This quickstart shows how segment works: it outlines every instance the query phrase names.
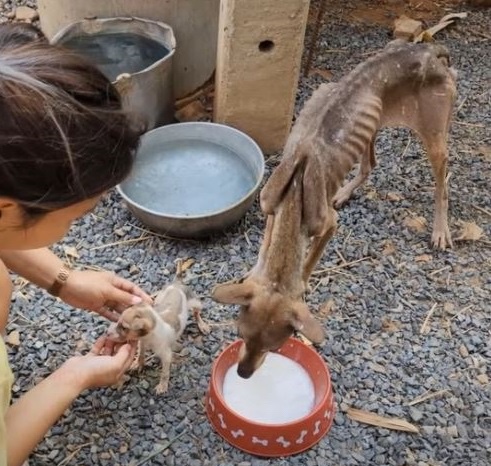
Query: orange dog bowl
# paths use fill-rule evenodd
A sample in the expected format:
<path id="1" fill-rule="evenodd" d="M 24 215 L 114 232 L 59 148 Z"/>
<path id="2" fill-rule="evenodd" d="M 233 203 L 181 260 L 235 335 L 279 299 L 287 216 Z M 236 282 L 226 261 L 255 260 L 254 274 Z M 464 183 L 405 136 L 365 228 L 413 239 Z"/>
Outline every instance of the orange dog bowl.
<path id="1" fill-rule="evenodd" d="M 323 360 L 317 352 L 297 339 L 291 337 L 278 352 L 300 364 L 308 373 L 313 383 L 315 395 L 314 407 L 310 413 L 304 417 L 292 422 L 284 424 L 269 424 L 257 423 L 245 418 L 231 410 L 227 405 L 222 395 L 222 389 L 225 376 L 230 367 L 237 362 L 242 341 L 237 341 L 226 347 L 213 364 L 211 377 L 206 402 L 206 410 L 208 418 L 218 434 L 232 445 L 250 454 L 265 457 L 274 457 L 287 456 L 299 453 L 308 449 L 320 441 L 323 436 L 328 432 L 332 424 L 334 415 L 334 397 L 328 369 Z"/>

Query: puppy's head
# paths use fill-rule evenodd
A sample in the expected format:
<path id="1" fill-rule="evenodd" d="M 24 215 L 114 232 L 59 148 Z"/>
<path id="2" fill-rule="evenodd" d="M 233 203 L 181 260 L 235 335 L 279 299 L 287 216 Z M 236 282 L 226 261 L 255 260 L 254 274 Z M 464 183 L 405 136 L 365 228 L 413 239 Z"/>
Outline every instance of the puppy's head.
<path id="1" fill-rule="evenodd" d="M 252 281 L 247 279 L 240 283 L 225 284 L 217 286 L 213 291 L 212 296 L 215 301 L 230 304 L 240 304 L 241 308 L 238 320 L 238 332 L 244 342 L 239 355 L 238 375 L 243 378 L 249 378 L 264 362 L 267 352 L 278 350 L 296 329 L 314 343 L 321 343 L 324 338 L 324 332 L 322 326 L 313 317 L 304 303 L 283 295 L 278 292 L 269 292 L 263 287 Z"/>
<path id="2" fill-rule="evenodd" d="M 147 335 L 155 328 L 156 323 L 156 319 L 151 305 L 145 303 L 141 303 L 127 308 L 121 315 L 120 319 L 108 328 L 107 335 L 110 339 L 116 342 L 124 342 L 137 340 Z"/>

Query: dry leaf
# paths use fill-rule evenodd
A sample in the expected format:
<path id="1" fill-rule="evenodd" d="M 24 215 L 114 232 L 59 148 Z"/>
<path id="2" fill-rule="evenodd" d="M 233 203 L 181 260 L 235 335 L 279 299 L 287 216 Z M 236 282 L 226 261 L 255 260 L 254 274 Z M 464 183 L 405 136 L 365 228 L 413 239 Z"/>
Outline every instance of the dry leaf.
<path id="1" fill-rule="evenodd" d="M 378 197 L 378 193 L 374 190 L 368 190 L 365 195 L 370 200 L 376 200 Z"/>
<path id="2" fill-rule="evenodd" d="M 427 222 L 425 218 L 421 216 L 415 217 L 407 216 L 404 220 L 403 224 L 407 227 L 415 231 L 419 232 L 423 232 L 426 228 Z"/>
<path id="3" fill-rule="evenodd" d="M 13 346 L 19 346 L 20 344 L 20 335 L 19 331 L 15 331 L 17 330 L 10 332 L 6 337 L 5 339 L 6 343 L 7 343 Z"/>
<path id="4" fill-rule="evenodd" d="M 333 299 L 329 299 L 325 304 L 321 310 L 320 313 L 322 316 L 326 316 L 332 313 L 335 309 L 335 302 Z"/>
<path id="5" fill-rule="evenodd" d="M 333 74 L 330 70 L 324 69 L 320 69 L 314 68 L 311 72 L 310 74 L 316 74 L 320 76 L 325 79 L 330 80 L 333 78 Z"/>
<path id="6" fill-rule="evenodd" d="M 304 344 L 308 346 L 312 346 L 314 344 L 302 334 L 299 334 L 299 338 Z"/>
<path id="7" fill-rule="evenodd" d="M 385 367 L 380 364 L 372 362 L 369 362 L 369 366 L 372 371 L 375 372 L 383 374 L 386 374 L 386 370 Z"/>
<path id="8" fill-rule="evenodd" d="M 390 201 L 399 201 L 403 200 L 403 197 L 399 194 L 395 192 L 388 192 L 386 198 Z"/>
<path id="9" fill-rule="evenodd" d="M 451 314 L 455 314 L 455 307 L 453 303 L 449 302 L 445 302 L 443 305 L 443 308 L 445 312 Z"/>
<path id="10" fill-rule="evenodd" d="M 467 12 L 462 12 L 460 13 L 452 13 L 448 14 L 441 18 L 440 23 L 445 22 L 456 19 L 463 19 L 467 18 L 468 14 Z"/>
<path id="11" fill-rule="evenodd" d="M 64 252 L 67 257 L 75 259 L 79 259 L 80 257 L 76 248 L 77 247 L 68 246 L 64 246 L 63 248 Z"/>
<path id="12" fill-rule="evenodd" d="M 198 121 L 203 118 L 207 118 L 208 114 L 203 104 L 200 100 L 195 100 L 177 111 L 175 114 L 176 119 L 182 122 L 189 122 Z"/>
<path id="13" fill-rule="evenodd" d="M 382 322 L 382 329 L 387 332 L 394 332 L 399 331 L 400 327 L 400 324 L 394 321 L 393 321 L 389 318 L 384 318 Z"/>
<path id="14" fill-rule="evenodd" d="M 396 250 L 395 246 L 391 240 L 389 240 L 385 242 L 384 250 L 383 248 L 382 254 L 385 255 L 385 256 L 394 254 L 396 251 Z"/>
<path id="15" fill-rule="evenodd" d="M 478 154 L 482 155 L 486 161 L 491 161 L 491 146 L 482 145 L 477 148 Z"/>
<path id="16" fill-rule="evenodd" d="M 191 258 L 188 259 L 182 263 L 181 268 L 182 272 L 184 272 L 187 270 L 194 264 L 195 260 Z"/>
<path id="17" fill-rule="evenodd" d="M 487 374 L 480 374 L 475 378 L 483 385 L 487 385 L 489 382 L 489 376 L 488 378 Z"/>
<path id="18" fill-rule="evenodd" d="M 419 433 L 419 429 L 414 425 L 402 419 L 393 417 L 385 417 L 366 411 L 360 410 L 353 408 L 349 408 L 347 414 L 349 418 L 358 422 L 375 426 L 393 430 L 415 433 Z"/>
<path id="19" fill-rule="evenodd" d="M 461 19 L 467 17 L 467 13 L 463 12 L 464 13 L 455 13 L 449 14 L 445 16 L 435 25 L 424 31 L 415 38 L 413 42 L 420 42 L 424 40 L 428 40 L 428 38 L 432 38 L 436 33 L 442 30 L 448 26 L 454 23 L 456 19 Z"/>
<path id="20" fill-rule="evenodd" d="M 456 238 L 456 241 L 477 241 L 482 237 L 484 233 L 482 228 L 478 226 L 475 222 L 462 222 L 462 230 L 460 236 Z"/>
<path id="21" fill-rule="evenodd" d="M 432 256 L 427 254 L 423 254 L 415 257 L 415 261 L 418 262 L 428 262 L 432 260 Z"/>

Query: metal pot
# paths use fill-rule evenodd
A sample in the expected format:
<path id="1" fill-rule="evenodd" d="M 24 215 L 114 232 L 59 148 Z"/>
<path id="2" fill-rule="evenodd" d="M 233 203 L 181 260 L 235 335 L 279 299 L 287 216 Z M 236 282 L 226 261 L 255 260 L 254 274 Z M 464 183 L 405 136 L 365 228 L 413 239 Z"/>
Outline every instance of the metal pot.
<path id="1" fill-rule="evenodd" d="M 70 24 L 56 34 L 51 43 L 62 45 L 75 50 L 88 58 L 104 72 L 117 88 L 123 98 L 123 108 L 133 116 L 136 124 L 144 124 L 148 130 L 172 122 L 174 118 L 174 100 L 172 70 L 172 61 L 175 51 L 176 43 L 172 28 L 164 23 L 138 18 L 117 17 L 104 19 L 89 19 Z M 137 48 L 145 46 L 145 54 Z M 134 53 L 129 54 L 125 51 L 131 49 Z M 126 49 L 120 48 L 124 42 Z"/>

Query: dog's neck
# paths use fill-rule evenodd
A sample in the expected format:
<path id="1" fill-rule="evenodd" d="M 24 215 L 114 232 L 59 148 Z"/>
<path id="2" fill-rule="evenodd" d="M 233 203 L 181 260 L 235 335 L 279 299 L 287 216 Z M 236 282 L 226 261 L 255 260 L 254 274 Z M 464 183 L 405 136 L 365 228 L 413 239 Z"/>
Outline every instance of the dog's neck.
<path id="1" fill-rule="evenodd" d="M 308 240 L 305 229 L 302 223 L 302 175 L 300 171 L 294 177 L 287 189 L 283 199 L 275 213 L 269 221 L 267 236 L 264 240 L 268 244 L 263 244 L 264 254 L 259 260 L 251 275 L 273 291 L 277 291 L 284 295 L 298 297 L 303 293 L 302 268 Z"/>

